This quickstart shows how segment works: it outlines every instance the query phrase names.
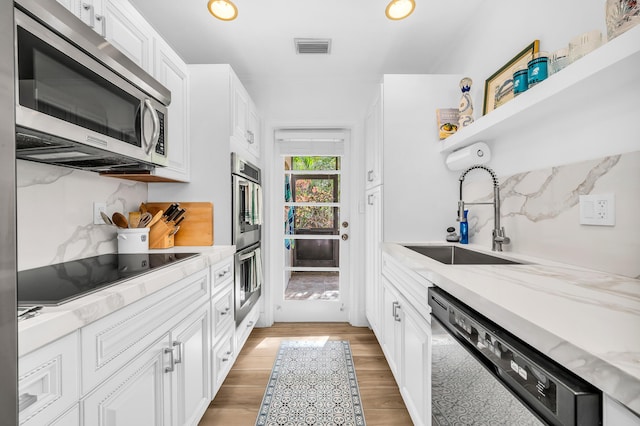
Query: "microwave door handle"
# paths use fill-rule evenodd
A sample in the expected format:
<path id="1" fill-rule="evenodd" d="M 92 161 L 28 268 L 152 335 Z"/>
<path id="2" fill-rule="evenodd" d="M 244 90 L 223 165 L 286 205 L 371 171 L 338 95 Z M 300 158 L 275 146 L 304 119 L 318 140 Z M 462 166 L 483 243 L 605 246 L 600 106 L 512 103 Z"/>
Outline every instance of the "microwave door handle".
<path id="1" fill-rule="evenodd" d="M 147 143 L 145 150 L 145 154 L 149 155 L 156 145 L 159 139 L 160 131 L 159 117 L 155 109 L 152 104 L 150 99 L 146 98 L 144 102 L 145 108 L 149 110 L 151 114 L 153 127 L 151 141 Z M 147 142 L 145 136 L 141 137 L 145 143 Z M 142 116 L 144 121 L 144 110 Z M 142 127 L 144 128 L 144 122 Z"/>

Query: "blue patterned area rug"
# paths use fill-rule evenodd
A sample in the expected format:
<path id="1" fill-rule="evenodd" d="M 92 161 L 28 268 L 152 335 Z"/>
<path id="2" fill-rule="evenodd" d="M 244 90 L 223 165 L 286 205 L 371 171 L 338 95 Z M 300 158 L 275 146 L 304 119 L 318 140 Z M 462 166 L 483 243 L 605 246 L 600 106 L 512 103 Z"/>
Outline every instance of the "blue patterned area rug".
<path id="1" fill-rule="evenodd" d="M 280 346 L 255 426 L 364 426 L 365 422 L 349 341 L 283 341 Z"/>

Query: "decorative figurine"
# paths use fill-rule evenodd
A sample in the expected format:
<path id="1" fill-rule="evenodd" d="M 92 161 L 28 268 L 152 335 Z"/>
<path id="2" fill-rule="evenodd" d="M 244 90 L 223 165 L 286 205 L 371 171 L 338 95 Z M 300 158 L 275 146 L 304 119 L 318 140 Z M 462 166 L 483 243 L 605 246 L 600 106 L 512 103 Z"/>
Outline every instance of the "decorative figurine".
<path id="1" fill-rule="evenodd" d="M 462 92 L 462 95 L 458 109 L 459 113 L 459 121 L 458 119 L 459 128 L 465 127 L 469 125 L 474 122 L 473 113 L 473 107 L 471 97 L 469 92 L 472 84 L 472 79 L 465 77 L 460 82 L 460 88 Z"/>

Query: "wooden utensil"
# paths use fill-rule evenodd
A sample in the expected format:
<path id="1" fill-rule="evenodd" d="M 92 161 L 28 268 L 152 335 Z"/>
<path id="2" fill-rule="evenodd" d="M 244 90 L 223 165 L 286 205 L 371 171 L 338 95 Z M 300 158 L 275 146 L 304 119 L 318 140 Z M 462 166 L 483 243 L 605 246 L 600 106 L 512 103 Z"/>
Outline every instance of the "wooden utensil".
<path id="1" fill-rule="evenodd" d="M 138 211 L 134 211 L 136 212 L 129 212 L 128 223 L 129 221 L 129 227 L 131 228 L 135 228 L 139 227 L 139 224 L 142 218 L 142 214 Z"/>
<path id="2" fill-rule="evenodd" d="M 155 213 L 155 214 L 151 220 L 146 226 L 146 227 L 150 228 L 160 220 L 163 214 L 163 210 L 162 209 Z"/>
<path id="3" fill-rule="evenodd" d="M 112 216 L 112 220 L 115 225 L 121 228 L 128 228 L 128 221 L 126 217 L 123 214 L 118 212 L 114 212 Z"/>

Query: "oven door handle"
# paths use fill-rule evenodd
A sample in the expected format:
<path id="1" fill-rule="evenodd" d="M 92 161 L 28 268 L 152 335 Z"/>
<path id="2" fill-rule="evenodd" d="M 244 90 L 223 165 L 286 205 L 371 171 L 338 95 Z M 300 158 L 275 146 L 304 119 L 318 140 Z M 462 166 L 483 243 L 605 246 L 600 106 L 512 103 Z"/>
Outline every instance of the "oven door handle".
<path id="1" fill-rule="evenodd" d="M 253 257 L 255 257 L 255 251 L 251 251 L 253 252 L 247 254 L 239 255 L 239 261 L 241 262 L 249 259 Z"/>

